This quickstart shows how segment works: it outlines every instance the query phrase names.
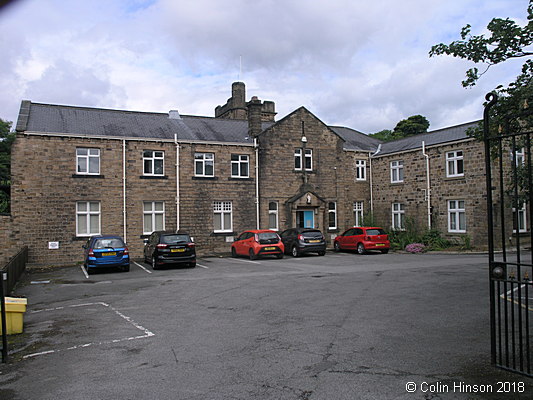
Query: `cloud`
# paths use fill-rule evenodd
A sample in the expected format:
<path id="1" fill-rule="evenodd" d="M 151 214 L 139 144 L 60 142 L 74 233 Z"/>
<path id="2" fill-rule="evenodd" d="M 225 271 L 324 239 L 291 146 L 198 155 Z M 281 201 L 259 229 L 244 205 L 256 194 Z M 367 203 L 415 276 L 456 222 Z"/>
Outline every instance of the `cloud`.
<path id="1" fill-rule="evenodd" d="M 59 1 L 20 0 L 0 11 L 0 50 L 6 59 L 0 66 L 0 118 L 15 120 L 21 99 L 102 107 L 164 112 L 176 108 L 186 114 L 213 115 L 215 106 L 224 103 L 230 95 L 231 82 L 241 79 L 246 83 L 248 95 L 275 101 L 280 118 L 303 104 L 327 124 L 346 125 L 369 133 L 392 127 L 400 120 L 415 114 L 425 115 L 436 128 L 480 118 L 484 94 L 499 84 L 511 81 L 518 72 L 516 62 L 490 71 L 473 90 L 464 90 L 460 84 L 469 63 L 449 57 L 428 58 L 428 52 L 432 45 L 457 39 L 462 26 L 470 22 L 475 32 L 482 31 L 493 16 L 524 18 L 526 6 L 523 0 L 508 0 L 504 4 L 497 0 L 417 0 L 368 2 L 347 0 L 232 0 L 224 3 L 213 0 L 180 1 L 168 0 L 131 0 Z M 238 63 L 242 56 L 242 72 Z"/>

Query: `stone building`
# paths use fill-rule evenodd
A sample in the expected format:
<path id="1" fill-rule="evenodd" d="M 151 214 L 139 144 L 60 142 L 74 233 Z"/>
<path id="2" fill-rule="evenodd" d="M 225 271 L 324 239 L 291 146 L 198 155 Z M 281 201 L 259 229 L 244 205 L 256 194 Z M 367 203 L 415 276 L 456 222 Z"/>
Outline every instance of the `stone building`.
<path id="1" fill-rule="evenodd" d="M 276 122 L 275 103 L 252 98 L 247 102 L 244 82 L 235 82 L 227 104 L 215 108 L 215 118 L 181 115 L 177 111 L 151 113 L 22 102 L 12 156 L 12 201 L 8 232 L 10 240 L 29 245 L 30 263 L 35 265 L 68 264 L 82 259 L 80 246 L 93 234 L 116 234 L 124 237 L 133 257 L 142 257 L 143 241 L 153 230 L 187 230 L 195 239 L 199 253 L 229 252 L 230 242 L 243 230 L 251 228 L 268 228 L 280 231 L 295 226 L 311 226 L 323 230 L 329 242 L 347 227 L 364 224 L 364 219 L 373 214 L 375 223 L 387 229 L 404 227 L 407 218 L 413 219 L 418 226 L 438 228 L 445 236 L 460 238 L 468 235 L 474 245 L 482 245 L 486 229 L 483 192 L 484 178 L 482 145 L 466 136 L 467 124 L 384 144 L 353 129 L 327 125 L 302 106 Z"/>

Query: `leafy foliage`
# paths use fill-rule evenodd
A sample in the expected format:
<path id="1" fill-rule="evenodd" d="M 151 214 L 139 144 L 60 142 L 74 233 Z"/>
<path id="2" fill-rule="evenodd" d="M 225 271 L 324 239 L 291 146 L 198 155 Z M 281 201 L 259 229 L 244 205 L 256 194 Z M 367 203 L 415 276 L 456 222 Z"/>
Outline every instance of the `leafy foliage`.
<path id="1" fill-rule="evenodd" d="M 9 211 L 9 197 L 5 190 L 1 190 L 10 187 L 10 176 L 11 154 L 11 147 L 15 139 L 15 133 L 10 131 L 12 123 L 7 121 L 0 120 L 0 213 L 4 213 Z"/>
<path id="2" fill-rule="evenodd" d="M 528 8 L 528 24 L 523 27 L 516 24 L 516 22 L 509 19 L 493 18 L 487 26 L 487 30 L 491 33 L 487 36 L 483 35 L 471 35 L 471 25 L 467 25 L 463 27 L 460 34 L 462 40 L 454 41 L 448 45 L 441 43 L 432 47 L 429 55 L 432 56 L 446 54 L 472 61 L 476 64 L 483 63 L 487 66 L 481 74 L 476 66 L 466 71 L 466 79 L 461 83 L 465 87 L 469 87 L 474 86 L 480 77 L 489 70 L 491 66 L 501 63 L 509 59 L 516 58 L 527 57 L 533 55 L 533 53 L 525 48 L 533 43 L 533 1 L 530 0 Z"/>
<path id="3" fill-rule="evenodd" d="M 399 121 L 395 127 L 392 131 L 387 129 L 368 135 L 385 142 L 399 139 L 410 136 L 415 135 L 426 132 L 430 125 L 430 124 L 426 117 L 419 115 L 415 115 L 409 117 L 406 119 Z"/>

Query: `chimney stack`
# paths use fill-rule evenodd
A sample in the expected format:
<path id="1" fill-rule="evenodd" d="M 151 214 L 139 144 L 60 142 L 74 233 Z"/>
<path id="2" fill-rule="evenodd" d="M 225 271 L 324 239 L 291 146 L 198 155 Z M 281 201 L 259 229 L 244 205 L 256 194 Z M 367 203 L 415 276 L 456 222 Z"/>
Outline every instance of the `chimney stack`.
<path id="1" fill-rule="evenodd" d="M 262 102 L 256 97 L 258 96 L 253 96 L 247 104 L 248 114 L 248 121 L 249 135 L 254 138 L 258 136 L 262 131 Z"/>

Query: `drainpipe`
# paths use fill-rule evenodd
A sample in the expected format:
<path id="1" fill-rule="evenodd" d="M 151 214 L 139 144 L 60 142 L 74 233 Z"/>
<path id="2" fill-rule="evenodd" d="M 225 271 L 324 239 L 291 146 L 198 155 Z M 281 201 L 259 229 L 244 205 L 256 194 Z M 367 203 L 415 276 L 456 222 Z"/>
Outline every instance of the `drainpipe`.
<path id="1" fill-rule="evenodd" d="M 127 140 L 123 139 L 123 174 L 123 238 L 125 243 L 127 243 L 127 222 L 126 199 L 126 141 Z"/>
<path id="2" fill-rule="evenodd" d="M 372 162 L 372 158 L 376 156 L 381 150 L 381 144 L 379 144 L 377 149 L 374 153 L 370 152 L 369 153 L 369 172 L 370 178 L 369 176 L 370 184 L 370 206 L 372 217 L 373 215 L 373 189 Z"/>
<path id="3" fill-rule="evenodd" d="M 431 196 L 430 175 L 430 161 L 429 156 L 430 155 L 426 154 L 425 147 L 425 143 L 426 142 L 422 141 L 422 152 L 424 156 L 426 159 L 426 189 L 427 207 L 428 229 L 431 230 Z"/>
<path id="4" fill-rule="evenodd" d="M 256 213 L 256 229 L 260 229 L 260 221 L 259 214 L 260 210 L 259 203 L 259 168 L 258 163 L 259 165 L 258 150 L 258 144 L 257 139 L 258 138 L 254 137 L 255 157 L 255 176 L 256 184 L 255 191 Z"/>
<path id="5" fill-rule="evenodd" d="M 176 148 L 176 232 L 178 232 L 180 228 L 180 174 L 179 176 L 180 171 L 179 167 L 180 163 L 180 147 L 177 138 L 177 134 L 174 135 L 174 140 Z"/>

